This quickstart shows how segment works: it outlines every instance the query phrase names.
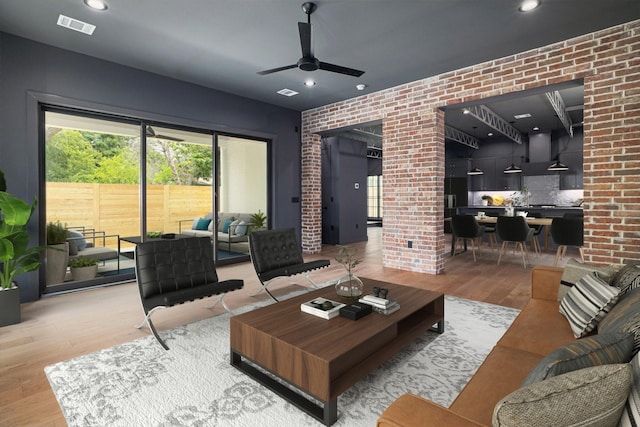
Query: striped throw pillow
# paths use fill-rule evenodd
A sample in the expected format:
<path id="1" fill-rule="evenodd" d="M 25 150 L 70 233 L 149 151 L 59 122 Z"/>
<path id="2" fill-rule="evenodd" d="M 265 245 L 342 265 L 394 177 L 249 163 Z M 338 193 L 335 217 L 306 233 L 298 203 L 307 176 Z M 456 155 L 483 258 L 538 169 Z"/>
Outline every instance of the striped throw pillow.
<path id="1" fill-rule="evenodd" d="M 619 422 L 618 427 L 634 427 L 640 425 L 640 353 L 634 357 L 630 363 L 631 364 L 633 377 L 631 388 L 626 404 Z"/>
<path id="2" fill-rule="evenodd" d="M 584 336 L 593 330 L 601 320 L 602 320 L 617 301 L 620 291 L 617 287 L 610 286 L 603 280 L 598 277 L 596 273 L 590 273 L 579 280 L 569 291 L 561 301 L 559 310 L 568 320 L 573 333 L 576 338 Z"/>
<path id="3" fill-rule="evenodd" d="M 543 358 L 529 374 L 522 384 L 524 386 L 569 372 L 594 366 L 598 366 L 607 364 L 628 363 L 633 355 L 633 343 L 634 335 L 630 333 L 609 333 L 582 338 L 559 348 Z"/>

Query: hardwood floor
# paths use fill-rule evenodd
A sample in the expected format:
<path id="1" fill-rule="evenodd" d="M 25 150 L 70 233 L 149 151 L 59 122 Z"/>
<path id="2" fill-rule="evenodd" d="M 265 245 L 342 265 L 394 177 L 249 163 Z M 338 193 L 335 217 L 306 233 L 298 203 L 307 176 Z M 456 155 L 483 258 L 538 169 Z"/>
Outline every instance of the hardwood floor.
<path id="1" fill-rule="evenodd" d="M 38 301 L 22 304 L 22 320 L 20 324 L 0 328 L 0 426 L 67 426 L 43 370 L 45 366 L 149 335 L 146 326 L 139 330 L 132 327 L 143 319 L 136 283 L 123 284 L 59 295 L 48 296 Z M 446 256 L 445 273 L 437 276 L 404 271 L 382 267 L 381 228 L 371 227 L 369 231 L 369 241 L 352 245 L 359 249 L 359 255 L 363 261 L 357 268 L 357 274 L 361 276 L 433 290 L 474 300 L 518 308 L 523 307 L 530 297 L 530 268 L 524 269 L 519 256 L 510 252 L 504 257 L 500 266 L 496 266 L 498 251 L 484 246 L 479 252 L 478 262 L 474 263 L 471 251 L 452 257 Z M 209 311 L 201 300 L 155 312 L 153 320 L 159 331 L 223 313 L 224 309 L 220 305 Z M 245 279 L 245 289 L 228 294 L 225 300 L 232 309 L 251 302 L 271 299 L 263 292 L 254 298 L 247 295 L 261 287 L 250 263 L 218 268 L 220 279 L 239 278 Z M 328 258 L 333 261 L 329 268 L 315 272 L 313 279 L 320 283 L 344 275 L 344 268 L 333 260 L 338 251 L 332 246 L 325 246 L 321 255 L 305 256 L 305 260 Z M 268 287 L 277 296 L 300 288 L 292 283 L 307 285 L 303 275 L 288 279 L 278 279 Z M 548 252 L 540 256 L 530 255 L 532 264 L 552 265 L 555 253 Z M 565 260 L 575 255 L 571 253 Z"/>

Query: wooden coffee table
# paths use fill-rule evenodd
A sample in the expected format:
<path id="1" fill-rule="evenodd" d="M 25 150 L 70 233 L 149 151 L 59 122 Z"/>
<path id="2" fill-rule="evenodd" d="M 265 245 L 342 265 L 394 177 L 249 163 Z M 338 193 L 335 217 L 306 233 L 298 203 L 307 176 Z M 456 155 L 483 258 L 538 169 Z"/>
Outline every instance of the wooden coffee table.
<path id="1" fill-rule="evenodd" d="M 374 312 L 356 321 L 340 317 L 327 320 L 300 311 L 300 304 L 321 297 L 339 301 L 333 286 L 320 289 L 230 318 L 230 330 L 231 364 L 326 425 L 332 425 L 337 419 L 337 397 L 354 384 L 425 332 L 431 329 L 439 333 L 444 332 L 444 294 L 363 278 L 366 294 L 371 294 L 374 286 L 389 289 L 389 298 L 399 302 L 401 309 L 387 316 Z M 242 358 L 247 359 L 294 387 L 287 387 Z M 311 400 L 296 390 L 311 395 Z"/>

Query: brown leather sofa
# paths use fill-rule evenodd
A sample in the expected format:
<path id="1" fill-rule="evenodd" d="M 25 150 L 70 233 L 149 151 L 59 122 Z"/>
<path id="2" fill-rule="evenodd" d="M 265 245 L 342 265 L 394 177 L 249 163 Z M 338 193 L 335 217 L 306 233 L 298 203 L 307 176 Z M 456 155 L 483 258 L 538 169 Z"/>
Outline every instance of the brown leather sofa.
<path id="1" fill-rule="evenodd" d="M 575 340 L 568 322 L 560 313 L 557 295 L 563 269 L 551 267 L 537 266 L 532 269 L 532 295 L 530 300 L 485 360 L 479 369 L 448 409 L 414 394 L 406 394 L 400 397 L 387 408 L 378 420 L 377 427 L 422 426 L 491 426 L 494 407 L 498 401 L 519 388 L 528 374 L 542 358 L 559 347 Z"/>

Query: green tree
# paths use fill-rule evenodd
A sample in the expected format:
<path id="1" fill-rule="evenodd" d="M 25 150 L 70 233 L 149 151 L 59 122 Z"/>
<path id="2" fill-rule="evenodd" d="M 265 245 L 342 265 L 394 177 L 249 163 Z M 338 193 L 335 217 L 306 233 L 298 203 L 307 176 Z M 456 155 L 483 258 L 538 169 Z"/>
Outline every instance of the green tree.
<path id="1" fill-rule="evenodd" d="M 62 130 L 51 137 L 46 143 L 45 151 L 46 157 L 46 180 L 54 182 L 93 182 L 93 178 L 98 164 L 102 157 L 100 153 L 95 151 L 87 140 L 85 140 L 81 132 L 74 130 Z"/>
<path id="2" fill-rule="evenodd" d="M 129 146 L 129 137 L 118 135 L 81 131 L 83 138 L 90 143 L 91 147 L 105 157 L 114 157 L 126 150 Z"/>
<path id="3" fill-rule="evenodd" d="M 94 182 L 114 184 L 134 184 L 139 182 L 139 176 L 140 170 L 139 165 L 136 161 L 131 159 L 127 153 L 122 152 L 112 157 L 106 157 L 101 160 L 93 178 Z"/>

